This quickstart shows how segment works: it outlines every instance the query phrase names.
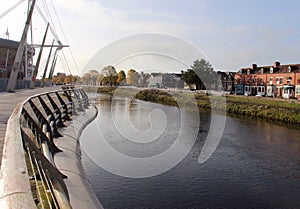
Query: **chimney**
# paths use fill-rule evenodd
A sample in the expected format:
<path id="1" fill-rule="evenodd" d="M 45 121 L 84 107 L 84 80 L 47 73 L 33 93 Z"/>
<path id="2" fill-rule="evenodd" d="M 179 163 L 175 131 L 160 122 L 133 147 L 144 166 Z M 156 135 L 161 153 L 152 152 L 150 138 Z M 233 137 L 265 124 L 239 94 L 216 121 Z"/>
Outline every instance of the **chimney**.
<path id="1" fill-rule="evenodd" d="M 275 60 L 273 68 L 274 67 L 275 68 L 280 66 L 280 62 L 276 61 Z"/>
<path id="2" fill-rule="evenodd" d="M 252 64 L 252 69 L 256 69 L 257 68 L 257 64 Z"/>

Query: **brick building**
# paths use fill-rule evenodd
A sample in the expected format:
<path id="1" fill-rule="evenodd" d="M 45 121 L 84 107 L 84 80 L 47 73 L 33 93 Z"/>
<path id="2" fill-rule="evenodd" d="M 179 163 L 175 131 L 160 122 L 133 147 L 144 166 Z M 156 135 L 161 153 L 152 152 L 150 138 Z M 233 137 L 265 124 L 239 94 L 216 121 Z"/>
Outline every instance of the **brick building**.
<path id="1" fill-rule="evenodd" d="M 235 76 L 235 72 L 227 72 L 217 71 L 217 75 L 218 75 L 220 82 L 221 80 L 222 86 L 224 91 L 227 91 L 231 93 L 234 93 Z"/>
<path id="2" fill-rule="evenodd" d="M 248 68 L 243 68 L 238 71 L 235 76 L 236 88 L 236 94 L 240 94 L 256 96 L 257 95 L 262 96 L 281 97 L 285 98 L 300 97 L 300 64 L 293 64 L 281 65 L 280 62 L 274 62 L 273 66 L 258 66 L 255 64 Z"/>

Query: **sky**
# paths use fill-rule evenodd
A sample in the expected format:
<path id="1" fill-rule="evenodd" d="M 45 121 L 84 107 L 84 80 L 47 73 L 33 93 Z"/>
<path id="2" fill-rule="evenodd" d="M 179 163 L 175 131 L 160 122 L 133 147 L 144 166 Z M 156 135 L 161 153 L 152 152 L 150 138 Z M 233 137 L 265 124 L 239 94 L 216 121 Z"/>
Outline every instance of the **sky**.
<path id="1" fill-rule="evenodd" d="M 250 66 L 254 63 L 261 65 L 272 65 L 274 61 L 279 61 L 284 64 L 300 63 L 300 15 L 298 11 L 300 7 L 300 0 L 287 0 L 283 1 L 269 0 L 260 1 L 254 0 L 159 0 L 37 0 L 37 5 L 43 12 L 47 20 L 52 19 L 54 28 L 59 38 L 64 44 L 68 44 L 71 48 L 65 48 L 60 55 L 59 63 L 56 71 L 77 74 L 81 74 L 91 68 L 97 68 L 101 70 L 106 65 L 117 65 L 117 70 L 122 69 L 126 71 L 131 67 L 137 70 L 161 68 L 166 71 L 177 72 L 192 65 L 193 60 L 204 58 L 209 60 L 216 70 L 229 71 L 236 71 L 241 68 Z M 26 3 L 22 3 L 19 7 L 0 19 L 0 35 L 2 39 L 8 27 L 11 40 L 16 40 L 20 39 L 25 20 L 26 10 Z M 45 22 L 37 10 L 35 10 L 33 21 L 33 43 L 41 43 L 46 26 Z M 19 0 L 1 0 L 0 15 Z M 167 65 L 156 64 L 168 61 L 173 64 Z M 52 39 L 48 34 L 46 42 L 51 43 Z M 44 52 L 44 63 L 49 49 Z M 164 54 L 164 59 L 158 58 L 160 54 Z M 143 67 L 141 63 L 149 63 Z M 195 48 L 200 53 L 194 53 Z M 152 56 L 149 52 L 155 52 Z M 153 67 L 150 63 L 156 63 Z M 67 64 L 63 60 L 64 56 Z"/>

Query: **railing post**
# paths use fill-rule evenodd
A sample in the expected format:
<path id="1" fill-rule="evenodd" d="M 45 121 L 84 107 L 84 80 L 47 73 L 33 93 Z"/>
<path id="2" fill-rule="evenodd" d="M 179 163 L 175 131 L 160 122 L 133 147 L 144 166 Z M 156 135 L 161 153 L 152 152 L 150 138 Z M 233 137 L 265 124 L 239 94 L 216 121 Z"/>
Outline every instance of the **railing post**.
<path id="1" fill-rule="evenodd" d="M 47 121 L 49 121 L 49 123 L 53 132 L 54 137 L 62 137 L 62 135 L 58 132 L 57 127 L 58 129 L 58 125 L 57 125 L 55 116 L 48 106 L 45 102 L 41 97 L 42 96 L 38 96 L 38 98 L 40 102 L 48 117 L 47 116 Z"/>
<path id="2" fill-rule="evenodd" d="M 76 115 L 77 113 L 76 114 L 76 109 L 74 101 L 72 100 L 70 90 L 65 90 L 67 89 L 62 88 L 65 96 L 67 97 L 69 103 L 72 104 L 72 115 Z"/>
<path id="3" fill-rule="evenodd" d="M 82 101 L 79 94 L 77 89 L 75 89 L 73 90 L 74 96 L 76 99 L 78 103 L 78 107 L 79 111 L 83 111 L 82 102 Z"/>
<path id="4" fill-rule="evenodd" d="M 78 88 L 78 90 L 82 97 L 84 101 L 84 108 L 87 109 L 89 105 L 88 97 L 84 90 L 80 88 L 79 90 Z"/>
<path id="5" fill-rule="evenodd" d="M 63 119 L 71 121 L 70 120 L 72 119 L 68 116 L 71 115 L 72 115 L 73 112 L 72 107 L 72 102 L 69 104 L 71 104 L 71 108 L 70 112 L 68 106 L 65 102 L 61 97 L 59 94 L 60 93 L 56 91 L 55 93 L 60 103 L 61 104 L 64 111 L 62 117 Z"/>
<path id="6" fill-rule="evenodd" d="M 63 122 L 62 119 L 62 111 L 61 113 L 60 109 L 55 102 L 52 97 L 51 97 L 49 93 L 46 94 L 48 99 L 49 100 L 56 115 L 55 118 L 55 120 L 59 120 L 55 123 L 57 123 L 58 127 L 66 127 Z"/>

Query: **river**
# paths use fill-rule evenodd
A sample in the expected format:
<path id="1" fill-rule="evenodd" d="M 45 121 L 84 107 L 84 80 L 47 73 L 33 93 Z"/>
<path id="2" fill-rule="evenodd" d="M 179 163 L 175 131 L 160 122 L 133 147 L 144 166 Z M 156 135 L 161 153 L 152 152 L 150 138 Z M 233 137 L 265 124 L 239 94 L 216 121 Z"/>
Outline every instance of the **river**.
<path id="1" fill-rule="evenodd" d="M 187 111 L 184 123 L 188 125 L 184 131 L 182 125 L 183 118 L 178 116 L 182 110 L 174 107 L 135 100 L 131 102 L 125 98 L 119 98 L 112 100 L 110 96 L 102 95 L 96 103 L 99 111 L 98 117 L 83 132 L 81 137 L 82 155 L 82 163 L 87 177 L 98 198 L 106 209 L 141 208 L 170 208 L 174 209 L 193 208 L 244 208 L 300 208 L 300 130 L 259 121 L 232 117 L 227 116 L 223 134 L 216 149 L 204 163 L 199 163 L 199 157 L 210 128 L 211 114 L 200 112 L 200 121 L 197 127 L 187 121 L 197 121 L 199 117 Z M 184 134 L 180 141 L 181 148 L 191 146 L 191 150 L 186 153 L 178 151 L 179 160 L 178 164 L 167 157 L 163 158 L 166 150 L 170 149 L 180 134 Z M 133 161 L 137 159 L 149 159 L 153 156 L 161 156 L 160 160 L 152 161 L 146 166 L 139 164 L 140 160 L 133 163 L 114 156 L 114 152 Z M 170 169 L 162 170 L 171 164 Z M 148 173 L 150 176 L 142 176 Z M 140 137 L 141 141 L 137 141 Z"/>

